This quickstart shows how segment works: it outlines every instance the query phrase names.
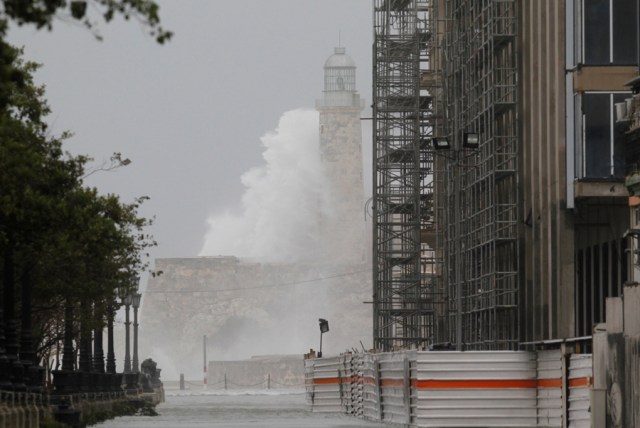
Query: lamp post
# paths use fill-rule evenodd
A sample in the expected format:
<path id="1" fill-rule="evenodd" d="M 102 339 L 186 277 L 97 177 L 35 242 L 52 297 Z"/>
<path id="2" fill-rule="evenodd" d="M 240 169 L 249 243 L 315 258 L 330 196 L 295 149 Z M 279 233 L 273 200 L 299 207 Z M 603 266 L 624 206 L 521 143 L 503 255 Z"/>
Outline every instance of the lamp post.
<path id="1" fill-rule="evenodd" d="M 133 347 L 132 372 L 137 374 L 139 371 L 138 348 L 138 309 L 140 305 L 141 297 L 141 293 L 135 293 L 131 295 L 132 300 L 132 304 L 134 311 L 134 318 L 133 343 Z"/>
<path id="2" fill-rule="evenodd" d="M 106 369 L 109 381 L 109 391 L 119 391 L 121 384 L 121 376 L 117 374 L 116 369 L 114 346 L 114 330 L 113 332 L 114 324 L 115 310 L 116 302 L 112 299 L 107 307 L 107 346 Z"/>
<path id="3" fill-rule="evenodd" d="M 126 295 L 122 298 L 122 302 L 125 306 L 125 346 L 124 369 L 124 373 L 125 375 L 131 372 L 130 346 L 130 326 L 129 311 L 132 301 L 132 295 Z"/>
<path id="4" fill-rule="evenodd" d="M 329 325 L 327 320 L 325 319 L 320 318 L 319 320 L 320 334 L 320 346 L 318 354 L 318 358 L 322 358 L 322 342 L 323 334 L 329 331 Z"/>
<path id="5" fill-rule="evenodd" d="M 454 252 L 455 261 L 453 269 L 447 269 L 448 272 L 458 272 L 455 285 L 456 299 L 456 351 L 462 351 L 464 346 L 462 338 L 462 316 L 463 306 L 462 301 L 463 285 L 466 281 L 464 246 L 462 235 L 461 215 L 462 205 L 462 185 L 459 171 L 455 170 L 453 174 L 452 180 L 446 180 L 453 185 L 454 207 L 454 241 L 457 248 Z M 442 150 L 454 150 L 454 157 L 444 155 L 451 163 L 452 168 L 469 166 L 459 162 L 467 157 L 460 155 L 463 150 L 471 150 L 474 155 L 480 144 L 480 134 L 473 132 L 463 132 L 461 144 L 461 148 L 454 149 L 446 137 L 433 137 L 432 142 L 435 150 L 435 154 Z"/>

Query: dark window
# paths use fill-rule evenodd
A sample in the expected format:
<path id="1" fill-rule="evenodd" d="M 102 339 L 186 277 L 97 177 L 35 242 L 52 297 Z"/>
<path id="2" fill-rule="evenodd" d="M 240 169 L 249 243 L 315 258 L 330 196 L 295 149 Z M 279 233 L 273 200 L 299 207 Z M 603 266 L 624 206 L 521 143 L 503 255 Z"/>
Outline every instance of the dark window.
<path id="1" fill-rule="evenodd" d="M 623 93 L 616 94 L 606 93 L 584 93 L 582 101 L 582 106 L 584 129 L 584 137 L 583 148 L 584 164 L 580 178 L 607 178 L 614 177 L 619 178 L 624 176 L 625 162 L 624 139 L 622 133 L 617 129 L 612 121 L 613 108 L 615 103 L 624 101 L 630 95 Z"/>
<path id="2" fill-rule="evenodd" d="M 628 281 L 628 272 L 627 241 L 626 239 L 620 239 L 620 251 L 619 253 L 621 261 L 621 280 L 618 284 L 619 289 L 618 290 L 618 296 L 622 296 L 622 287 L 625 282 Z"/>
<path id="3" fill-rule="evenodd" d="M 638 50 L 637 31 L 638 27 L 637 14 L 637 5 L 636 0 L 583 0 L 583 12 L 584 20 L 583 24 L 584 42 L 584 63 L 594 65 L 612 64 L 625 65 L 638 64 L 637 54 Z"/>
<path id="4" fill-rule="evenodd" d="M 613 63 L 624 65 L 637 64 L 638 60 L 636 56 L 637 52 L 637 39 L 636 34 L 638 26 L 637 15 L 637 4 L 636 0 L 612 0 L 613 18 L 612 24 L 613 32 Z"/>
<path id="5" fill-rule="evenodd" d="M 611 116 L 610 95 L 607 93 L 597 94 L 584 94 L 583 101 L 583 105 L 585 136 L 584 146 L 585 166 L 584 174 L 586 178 L 607 178 L 611 176 Z"/>
<path id="6" fill-rule="evenodd" d="M 575 300 L 576 316 L 576 331 L 578 336 L 584 336 L 583 326 L 585 321 L 584 318 L 584 311 L 585 301 L 584 303 L 585 286 L 584 257 L 584 250 L 578 250 L 577 255 L 577 272 L 576 285 L 577 283 Z"/>
<path id="7" fill-rule="evenodd" d="M 613 160 L 614 166 L 614 176 L 619 177 L 623 177 L 625 173 L 625 139 L 623 131 L 620 127 L 615 127 L 614 130 Z M 613 107 L 617 103 L 624 102 L 625 99 L 630 97 L 630 94 L 619 93 L 617 94 L 613 94 Z"/>
<path id="8" fill-rule="evenodd" d="M 611 255 L 612 259 L 611 268 L 611 290 L 610 297 L 618 297 L 619 295 L 618 289 L 619 287 L 618 285 L 621 280 L 619 277 L 619 271 L 620 261 L 619 252 L 616 239 L 610 242 Z"/>
<path id="9" fill-rule="evenodd" d="M 602 290 L 601 261 L 600 249 L 598 245 L 593 246 L 593 271 L 594 275 L 593 288 L 593 314 L 592 323 L 594 324 L 600 322 L 601 318 L 600 307 L 602 299 Z"/>
<path id="10" fill-rule="evenodd" d="M 584 265 L 585 273 L 585 293 L 584 300 L 585 304 L 584 309 L 585 312 L 583 330 L 583 335 L 587 335 L 591 334 L 592 319 L 593 287 L 593 282 L 592 267 L 593 269 L 591 248 L 586 248 L 586 256 Z"/>
<path id="11" fill-rule="evenodd" d="M 602 281 L 601 298 L 599 306 L 600 315 L 599 322 L 604 322 L 606 317 L 606 299 L 611 296 L 612 285 L 611 280 L 610 271 L 612 260 L 609 243 L 608 242 L 601 244 L 602 264 Z"/>
<path id="12" fill-rule="evenodd" d="M 584 0 L 584 62 L 587 64 L 610 64 L 610 17 L 609 0 Z"/>

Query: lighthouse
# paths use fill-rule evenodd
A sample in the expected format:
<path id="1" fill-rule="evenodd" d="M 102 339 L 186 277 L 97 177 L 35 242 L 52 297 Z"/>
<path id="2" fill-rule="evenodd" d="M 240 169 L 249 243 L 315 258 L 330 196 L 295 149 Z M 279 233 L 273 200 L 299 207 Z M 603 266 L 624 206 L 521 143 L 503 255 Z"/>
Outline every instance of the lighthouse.
<path id="1" fill-rule="evenodd" d="M 365 236 L 364 193 L 362 163 L 362 137 L 360 117 L 364 104 L 356 90 L 356 64 L 343 47 L 337 47 L 324 64 L 324 85 L 323 96 L 315 102 L 319 115 L 320 154 L 326 173 L 331 211 L 326 214 L 327 218 L 323 221 L 322 228 L 330 245 L 328 251 L 340 258 L 343 263 L 357 263 L 365 260 Z"/>

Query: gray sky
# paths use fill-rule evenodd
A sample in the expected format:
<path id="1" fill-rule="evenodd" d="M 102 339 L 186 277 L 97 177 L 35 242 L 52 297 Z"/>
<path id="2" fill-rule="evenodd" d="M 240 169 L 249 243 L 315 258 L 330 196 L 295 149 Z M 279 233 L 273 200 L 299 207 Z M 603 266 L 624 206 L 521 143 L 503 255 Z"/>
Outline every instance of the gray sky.
<path id="1" fill-rule="evenodd" d="M 118 21 L 99 25 L 105 41 L 99 43 L 84 27 L 58 20 L 54 32 L 37 31 L 32 28 L 10 28 L 9 42 L 25 46 L 25 58 L 44 64 L 37 76 L 38 83 L 45 84 L 53 113 L 49 119 L 56 134 L 69 129 L 76 135 L 65 145 L 71 153 L 91 155 L 99 165 L 115 151 L 132 160 L 132 164 L 115 172 L 93 174 L 86 182 L 106 193 L 118 193 L 126 202 L 141 194 L 151 197 L 141 211 L 144 216 L 157 216 L 151 231 L 160 244 L 152 253 L 152 257 L 191 257 L 197 255 L 202 246 L 209 216 L 228 211 L 239 212 L 243 188 L 239 177 L 250 168 L 263 164 L 260 137 L 277 126 L 280 116 L 286 111 L 302 107 L 313 108 L 315 99 L 320 97 L 323 84 L 323 63 L 340 41 L 358 66 L 357 87 L 367 106 L 371 102 L 371 75 L 372 13 L 370 0 L 159 0 L 163 26 L 175 33 L 173 40 L 165 46 L 158 46 L 136 22 Z M 369 121 L 364 124 L 365 147 L 370 143 Z M 368 107 L 362 116 L 370 116 Z"/>

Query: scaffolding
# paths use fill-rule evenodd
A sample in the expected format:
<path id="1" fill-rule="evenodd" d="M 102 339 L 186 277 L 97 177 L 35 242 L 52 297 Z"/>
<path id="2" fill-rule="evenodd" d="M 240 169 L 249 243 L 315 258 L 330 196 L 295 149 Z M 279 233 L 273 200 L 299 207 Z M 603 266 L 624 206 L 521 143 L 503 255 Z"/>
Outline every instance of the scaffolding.
<path id="1" fill-rule="evenodd" d="M 517 66 L 517 0 L 451 0 L 446 2 L 445 18 L 446 24 L 443 51 L 443 79 L 446 83 L 444 101 L 448 118 L 442 132 L 452 143 L 454 149 L 444 161 L 445 167 L 439 174 L 444 195 L 437 195 L 443 206 L 445 267 L 449 304 L 449 339 L 461 350 L 489 350 L 516 349 L 518 342 L 518 191 Z M 466 149 L 463 144 L 464 133 L 479 134 L 480 144 L 479 149 Z"/>
<path id="2" fill-rule="evenodd" d="M 374 329 L 374 347 L 385 351 L 401 348 L 425 348 L 435 343 L 446 331 L 441 325 L 445 298 L 441 278 L 442 253 L 437 250 L 436 211 L 434 200 L 434 154 L 430 144 L 430 139 L 436 126 L 435 101 L 439 79 L 435 65 L 438 39 L 435 34 L 436 0 L 374 0 L 373 104 L 374 150 L 373 170 L 374 174 L 373 204 L 374 218 L 374 293 L 373 297 Z"/>

